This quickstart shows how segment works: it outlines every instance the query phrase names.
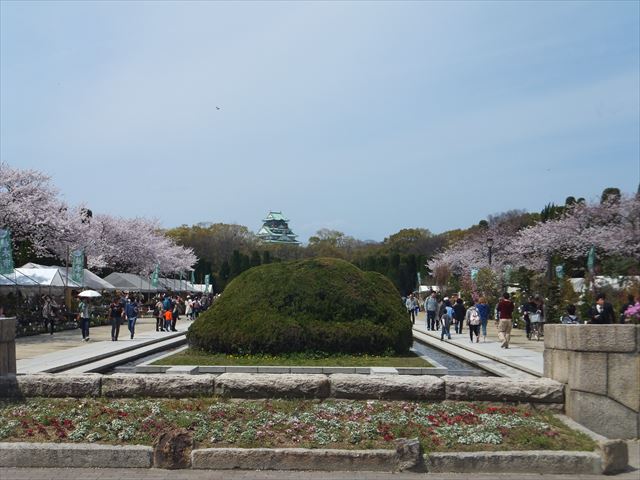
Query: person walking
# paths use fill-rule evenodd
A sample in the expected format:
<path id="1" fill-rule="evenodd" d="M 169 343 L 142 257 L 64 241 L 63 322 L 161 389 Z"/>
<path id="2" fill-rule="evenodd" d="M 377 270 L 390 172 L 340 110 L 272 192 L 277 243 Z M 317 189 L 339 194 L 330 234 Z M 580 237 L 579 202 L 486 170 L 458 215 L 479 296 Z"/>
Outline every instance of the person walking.
<path id="1" fill-rule="evenodd" d="M 512 322 L 513 312 L 515 307 L 513 303 L 510 299 L 509 293 L 505 292 L 497 307 L 498 315 L 497 328 L 498 326 L 498 336 L 501 342 L 501 348 L 509 349 L 510 336 L 512 328 Z"/>
<path id="2" fill-rule="evenodd" d="M 164 318 L 162 314 L 163 310 L 163 306 L 162 302 L 159 298 L 158 300 L 155 304 L 153 312 L 153 314 L 156 320 L 156 331 L 164 331 Z"/>
<path id="3" fill-rule="evenodd" d="M 615 315 L 613 307 L 610 302 L 606 302 L 606 296 L 603 292 L 597 295 L 596 303 L 590 308 L 588 315 L 590 319 L 590 323 L 595 324 L 610 324 L 615 323 Z"/>
<path id="4" fill-rule="evenodd" d="M 121 321 L 122 321 L 123 308 L 121 303 L 119 300 L 115 300 L 110 304 L 109 311 L 109 315 L 111 326 L 111 333 L 112 341 L 117 341 L 118 339 Z"/>
<path id="5" fill-rule="evenodd" d="M 89 334 L 90 319 L 92 311 L 92 309 L 88 299 L 83 298 L 79 304 L 79 309 L 80 325 L 82 336 L 82 341 L 86 342 L 90 341 Z"/>
<path id="6" fill-rule="evenodd" d="M 472 300 L 470 305 L 466 312 L 465 317 L 466 322 L 469 327 L 470 340 L 473 344 L 475 333 L 476 339 L 476 343 L 479 343 L 480 333 L 481 318 L 477 308 Z"/>
<path id="7" fill-rule="evenodd" d="M 487 326 L 489 315 L 489 306 L 486 302 L 485 296 L 481 296 L 478 301 L 478 302 L 475 306 L 480 316 L 481 322 L 481 329 L 483 338 L 483 342 L 486 342 L 487 330 Z"/>
<path id="8" fill-rule="evenodd" d="M 432 291 L 425 301 L 424 306 L 426 314 L 425 328 L 430 331 L 435 331 L 436 329 L 438 302 L 435 291 Z"/>
<path id="9" fill-rule="evenodd" d="M 465 318 L 466 312 L 462 298 L 457 298 L 453 306 L 455 329 L 456 334 L 463 334 L 463 326 Z"/>
<path id="10" fill-rule="evenodd" d="M 50 334 L 53 335 L 54 331 L 54 327 L 57 313 L 58 305 L 49 295 L 45 295 L 44 300 L 42 311 L 42 315 L 44 320 L 45 326 L 45 330 L 50 329 Z"/>
<path id="11" fill-rule="evenodd" d="M 138 305 L 133 296 L 129 296 L 125 305 L 124 311 L 125 317 L 128 323 L 128 329 L 130 333 L 130 338 L 133 339 L 135 332 L 135 327 L 137 320 L 139 310 Z"/>
<path id="12" fill-rule="evenodd" d="M 443 341 L 445 334 L 450 341 L 451 339 L 450 327 L 453 320 L 453 308 L 447 304 L 449 300 L 446 300 L 441 310 L 441 315 L 439 320 L 441 328 L 441 341 Z"/>
<path id="13" fill-rule="evenodd" d="M 417 308 L 418 304 L 412 292 L 407 298 L 405 304 L 407 310 L 410 315 L 410 317 L 412 324 L 415 324 L 416 310 L 416 306 Z"/>

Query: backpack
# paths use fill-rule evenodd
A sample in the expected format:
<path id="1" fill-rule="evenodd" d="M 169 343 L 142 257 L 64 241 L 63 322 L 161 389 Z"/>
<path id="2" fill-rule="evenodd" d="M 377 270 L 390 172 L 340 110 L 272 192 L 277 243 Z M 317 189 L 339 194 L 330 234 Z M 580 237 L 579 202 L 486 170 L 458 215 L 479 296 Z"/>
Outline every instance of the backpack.
<path id="1" fill-rule="evenodd" d="M 481 321 L 478 311 L 474 307 L 471 311 L 469 321 L 470 325 L 478 325 L 482 322 Z"/>

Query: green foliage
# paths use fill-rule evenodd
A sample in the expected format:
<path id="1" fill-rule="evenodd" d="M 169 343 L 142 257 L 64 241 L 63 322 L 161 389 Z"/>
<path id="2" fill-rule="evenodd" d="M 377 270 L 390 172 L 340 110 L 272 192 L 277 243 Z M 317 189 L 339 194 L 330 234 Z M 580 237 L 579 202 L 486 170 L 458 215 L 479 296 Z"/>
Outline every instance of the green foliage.
<path id="1" fill-rule="evenodd" d="M 397 353 L 407 353 L 411 345 L 411 327 L 395 287 L 380 274 L 362 271 L 347 262 L 338 259 L 319 258 L 309 260 L 275 263 L 250 269 L 229 283 L 222 297 L 204 314 L 195 321 L 187 334 L 191 346 L 207 351 L 227 353 L 271 353 L 313 351 L 380 354 L 391 350 Z"/>
<path id="2" fill-rule="evenodd" d="M 615 202 L 621 198 L 621 192 L 619 188 L 615 187 L 609 187 L 604 189 L 601 195 L 601 203 L 610 202 L 608 201 Z"/>

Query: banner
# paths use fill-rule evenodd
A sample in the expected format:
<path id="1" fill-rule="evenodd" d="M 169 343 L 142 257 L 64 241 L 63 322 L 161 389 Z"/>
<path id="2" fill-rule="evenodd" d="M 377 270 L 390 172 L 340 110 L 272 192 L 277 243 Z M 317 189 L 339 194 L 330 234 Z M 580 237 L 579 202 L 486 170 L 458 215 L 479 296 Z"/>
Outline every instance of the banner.
<path id="1" fill-rule="evenodd" d="M 564 275 L 564 269 L 563 265 L 559 265 L 555 267 L 555 269 L 556 275 L 558 279 L 563 279 Z"/>
<path id="2" fill-rule="evenodd" d="M 208 274 L 206 275 L 205 276 L 205 286 L 204 293 L 208 293 L 209 286 L 210 280 L 210 275 Z"/>
<path id="3" fill-rule="evenodd" d="M 478 269 L 474 269 L 476 268 L 472 269 L 471 268 L 470 275 L 473 282 L 476 282 L 478 274 Z"/>
<path id="4" fill-rule="evenodd" d="M 71 252 L 72 260 L 72 266 L 71 279 L 75 282 L 84 287 L 84 249 L 79 249 Z"/>
<path id="5" fill-rule="evenodd" d="M 152 287 L 157 289 L 158 285 L 159 273 L 159 264 L 156 264 L 156 266 L 153 273 L 152 272 L 151 281 L 151 285 Z"/>
<path id="6" fill-rule="evenodd" d="M 8 274 L 14 272 L 14 265 L 12 255 L 12 245 L 11 238 L 9 230 L 0 229 L 0 274 Z"/>
<path id="7" fill-rule="evenodd" d="M 511 265 L 507 264 L 508 265 L 505 265 L 503 269 L 504 277 L 506 283 L 510 283 L 511 279 L 512 272 L 513 268 Z"/>
<path id="8" fill-rule="evenodd" d="M 418 285 L 419 287 L 422 283 L 421 280 L 421 276 L 420 272 L 417 272 L 417 277 Z"/>
<path id="9" fill-rule="evenodd" d="M 195 272 L 193 269 L 191 272 L 191 283 L 194 284 L 195 284 Z"/>
<path id="10" fill-rule="evenodd" d="M 592 246 L 588 254 L 587 265 L 589 272 L 593 273 L 594 272 L 595 262 L 595 248 L 596 247 Z"/>

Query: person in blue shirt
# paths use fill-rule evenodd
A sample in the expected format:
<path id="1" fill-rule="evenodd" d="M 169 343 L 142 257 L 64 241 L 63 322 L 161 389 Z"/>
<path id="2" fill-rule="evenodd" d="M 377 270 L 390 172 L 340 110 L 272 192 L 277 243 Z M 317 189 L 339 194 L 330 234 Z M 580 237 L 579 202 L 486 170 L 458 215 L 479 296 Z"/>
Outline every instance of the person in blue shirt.
<path id="1" fill-rule="evenodd" d="M 135 325 L 137 320 L 138 314 L 138 304 L 132 296 L 129 296 L 125 305 L 124 311 L 125 317 L 128 322 L 128 328 L 130 332 L 130 338 L 133 339 L 135 331 Z"/>
<path id="2" fill-rule="evenodd" d="M 475 305 L 481 320 L 481 329 L 483 338 L 483 342 L 486 342 L 487 330 L 487 326 L 489 315 L 489 307 L 484 296 L 482 296 L 478 299 L 478 303 Z"/>

